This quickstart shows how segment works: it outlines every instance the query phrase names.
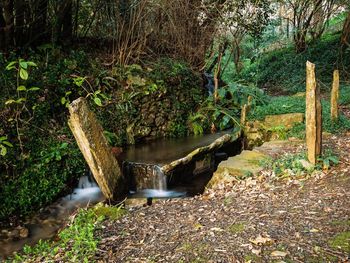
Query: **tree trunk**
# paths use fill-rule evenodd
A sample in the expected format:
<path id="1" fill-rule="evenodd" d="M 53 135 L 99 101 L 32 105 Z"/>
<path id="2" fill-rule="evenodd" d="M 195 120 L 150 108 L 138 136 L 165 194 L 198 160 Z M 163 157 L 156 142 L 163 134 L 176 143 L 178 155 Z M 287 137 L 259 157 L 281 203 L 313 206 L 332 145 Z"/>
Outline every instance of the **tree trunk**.
<path id="1" fill-rule="evenodd" d="M 343 49 L 346 46 L 350 46 L 350 11 L 348 11 L 348 14 L 346 20 L 345 20 L 342 32 L 341 39 L 341 45 Z"/>
<path id="2" fill-rule="evenodd" d="M 40 44 L 47 40 L 48 38 L 47 18 L 48 6 L 48 0 L 39 0 L 37 4 L 35 10 L 35 17 L 33 22 L 34 22 L 33 26 L 32 31 L 33 32 L 31 42 L 36 44 Z"/>
<path id="3" fill-rule="evenodd" d="M 25 2 L 22 0 L 15 0 L 14 6 L 15 10 L 15 44 L 16 46 L 20 46 L 24 44 L 25 43 L 27 38 L 25 37 L 27 36 L 25 28 Z"/>
<path id="4" fill-rule="evenodd" d="M 4 48 L 6 50 L 9 46 L 13 45 L 13 33 L 14 25 L 13 8 L 14 8 L 13 4 L 13 0 L 4 0 L 0 2 L 0 6 L 2 7 L 2 18 L 4 25 L 1 29 L 2 40 Z"/>

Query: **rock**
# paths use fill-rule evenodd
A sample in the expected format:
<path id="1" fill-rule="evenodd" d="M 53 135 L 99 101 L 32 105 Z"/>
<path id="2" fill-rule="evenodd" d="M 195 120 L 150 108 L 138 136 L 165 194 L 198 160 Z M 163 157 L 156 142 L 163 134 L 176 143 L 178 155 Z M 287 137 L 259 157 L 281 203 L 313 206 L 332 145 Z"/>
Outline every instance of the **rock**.
<path id="1" fill-rule="evenodd" d="M 19 234 L 20 238 L 27 238 L 29 234 L 29 230 L 27 228 L 23 227 L 19 227 Z"/>
<path id="2" fill-rule="evenodd" d="M 294 93 L 293 97 L 305 97 L 306 96 L 306 92 L 299 92 L 295 94 Z"/>
<path id="3" fill-rule="evenodd" d="M 300 160 L 299 161 L 301 165 L 302 165 L 304 169 L 309 170 L 310 170 L 314 168 L 314 167 L 315 166 L 306 160 L 302 159 Z"/>
<path id="4" fill-rule="evenodd" d="M 287 114 L 273 115 L 269 115 L 265 117 L 264 125 L 266 129 L 270 129 L 276 127 L 282 126 L 286 128 L 286 129 L 290 129 L 297 123 L 302 123 L 304 120 L 304 114 L 302 113 L 289 113 Z"/>
<path id="5" fill-rule="evenodd" d="M 239 178 L 243 178 L 249 176 L 257 175 L 263 168 L 260 164 L 260 162 L 266 159 L 267 155 L 264 154 L 257 151 L 249 151 L 245 150 L 239 155 L 231 157 L 227 160 L 220 163 L 217 169 L 212 178 L 208 183 L 207 188 L 215 188 L 220 184 L 227 182 L 230 182 Z"/>
<path id="6" fill-rule="evenodd" d="M 117 161 L 113 155 L 106 139 L 103 134 L 103 130 L 94 113 L 88 109 L 88 105 L 85 98 L 79 98 L 71 103 L 69 106 L 70 117 L 68 123 L 71 130 L 84 157 L 95 179 L 106 199 L 111 200 L 117 200 L 125 195 L 127 191 L 125 181 Z"/>
<path id="7" fill-rule="evenodd" d="M 161 116 L 160 116 L 156 118 L 155 123 L 157 127 L 161 126 L 165 123 L 165 119 Z"/>

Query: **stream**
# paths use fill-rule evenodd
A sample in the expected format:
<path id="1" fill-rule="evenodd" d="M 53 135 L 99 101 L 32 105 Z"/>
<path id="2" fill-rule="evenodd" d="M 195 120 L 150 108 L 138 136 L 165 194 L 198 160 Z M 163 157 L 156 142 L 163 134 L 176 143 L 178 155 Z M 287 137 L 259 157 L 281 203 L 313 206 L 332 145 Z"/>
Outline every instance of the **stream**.
<path id="1" fill-rule="evenodd" d="M 200 136 L 190 136 L 185 138 L 175 139 L 161 139 L 129 147 L 125 151 L 122 155 L 122 159 L 133 165 L 147 166 L 151 172 L 152 182 L 150 187 L 145 187 L 138 189 L 131 183 L 129 186 L 129 198 L 177 198 L 196 195 L 202 193 L 206 185 L 210 179 L 214 170 L 210 169 L 204 170 L 190 180 L 184 180 L 174 183 L 170 183 L 161 170 L 160 166 L 183 157 L 195 149 L 208 145 L 228 132 L 220 132 L 219 133 Z M 26 245 L 34 245 L 41 239 L 49 239 L 54 237 L 60 229 L 64 227 L 69 217 L 78 209 L 101 202 L 104 198 L 99 188 L 95 182 L 91 173 L 81 177 L 77 186 L 72 193 L 60 199 L 54 203 L 42 209 L 35 215 L 23 221 L 22 225 L 15 228 L 2 229 L 0 233 L 0 260 L 9 256 L 15 252 L 20 250 Z M 222 160 L 228 157 L 224 152 L 219 152 L 215 154 L 215 167 Z"/>

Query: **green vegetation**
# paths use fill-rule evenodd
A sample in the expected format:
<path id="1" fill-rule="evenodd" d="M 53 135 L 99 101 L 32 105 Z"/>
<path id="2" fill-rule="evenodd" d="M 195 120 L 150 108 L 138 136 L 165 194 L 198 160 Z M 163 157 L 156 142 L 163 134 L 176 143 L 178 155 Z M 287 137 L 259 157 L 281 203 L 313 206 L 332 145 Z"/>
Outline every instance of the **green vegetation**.
<path id="1" fill-rule="evenodd" d="M 248 120 L 262 120 L 268 115 L 274 115 L 290 113 L 305 113 L 305 97 L 301 96 L 279 96 L 277 97 L 270 97 L 267 103 L 263 105 L 258 105 L 250 112 L 248 116 Z M 332 121 L 330 117 L 330 102 L 327 100 L 322 100 L 322 119 L 323 131 L 331 133 L 340 133 L 350 129 L 350 121 L 347 117 L 342 114 L 340 114 L 338 122 Z M 298 124 L 291 129 L 291 130 L 287 132 L 286 137 L 290 137 L 305 138 L 305 124 Z M 346 100 L 346 93 L 340 93 L 340 100 Z"/>
<path id="2" fill-rule="evenodd" d="M 216 130 L 223 130 L 234 127 L 238 128 L 240 124 L 240 117 L 241 107 L 248 102 L 248 97 L 252 97 L 251 103 L 252 107 L 266 103 L 267 97 L 262 91 L 253 86 L 247 86 L 234 83 L 230 83 L 230 84 L 219 89 L 217 98 L 215 99 L 214 95 L 208 97 L 198 108 L 196 112 L 189 116 L 189 124 L 191 127 L 194 134 L 202 134 L 210 128 Z"/>
<path id="3" fill-rule="evenodd" d="M 339 159 L 333 151 L 329 149 L 324 149 L 322 156 L 317 159 L 318 163 L 314 166 L 308 163 L 306 155 L 304 152 L 295 154 L 286 154 L 282 156 L 275 160 L 270 159 L 263 161 L 263 165 L 271 169 L 278 178 L 288 178 L 293 177 L 298 178 L 302 178 L 310 176 L 314 171 L 327 170 L 331 167 L 330 166 L 336 165 L 339 163 Z"/>
<path id="4" fill-rule="evenodd" d="M 229 232 L 233 234 L 238 234 L 244 231 L 245 229 L 245 224 L 241 223 L 235 223 L 237 224 L 233 224 L 228 227 Z"/>
<path id="5" fill-rule="evenodd" d="M 329 245 L 334 249 L 340 249 L 345 252 L 348 253 L 350 253 L 350 232 L 348 231 L 349 232 L 344 232 L 340 233 L 335 236 L 330 240 L 329 241 Z"/>
<path id="6" fill-rule="evenodd" d="M 7 69 L 0 71 L 0 86 L 4 87 L 0 92 L 0 127 L 0 219 L 5 221 L 12 216 L 24 216 L 53 201 L 66 192 L 76 184 L 78 178 L 86 172 L 86 166 L 82 156 L 67 125 L 68 111 L 67 107 L 69 103 L 80 96 L 87 97 L 91 107 L 101 121 L 107 138 L 111 145 L 124 146 L 127 142 L 127 129 L 132 123 L 134 141 L 141 141 L 144 137 L 184 136 L 189 133 L 187 122 L 188 115 L 203 98 L 199 75 L 192 70 L 185 63 L 173 61 L 169 59 L 160 59 L 143 66 L 135 64 L 123 67 L 116 65 L 109 69 L 104 68 L 95 60 L 91 59 L 89 51 L 73 50 L 66 52 L 57 46 L 47 49 L 39 49 L 26 55 L 26 59 L 17 59 L 16 53 L 6 57 L 0 54 L 0 68 Z"/>
<path id="7" fill-rule="evenodd" d="M 121 207 L 112 207 L 98 206 L 93 209 L 82 209 L 77 212 L 72 223 L 58 234 L 59 241 L 39 241 L 39 243 L 33 247 L 25 246 L 22 254 L 17 254 L 13 257 L 12 262 L 23 262 L 33 260 L 34 258 L 39 261 L 52 262 L 50 261 L 58 260 L 68 262 L 94 262 L 93 258 L 97 249 L 98 240 L 94 235 L 94 231 L 99 228 L 100 222 L 106 218 L 113 220 L 120 218 L 125 212 Z"/>
<path id="8" fill-rule="evenodd" d="M 333 71 L 338 66 L 341 70 L 341 75 L 342 79 L 346 78 L 347 73 L 350 69 L 350 54 L 346 53 L 340 66 L 338 60 L 339 40 L 340 35 L 331 33 L 324 36 L 318 41 L 311 43 L 306 51 L 297 54 L 293 46 L 273 50 L 261 53 L 258 59 L 245 58 L 243 70 L 238 74 L 232 76 L 237 80 L 256 83 L 258 87 L 266 90 L 270 93 L 283 93 L 292 94 L 301 91 L 305 91 L 305 63 L 308 60 L 316 64 L 316 76 L 322 89 L 330 91 Z"/>

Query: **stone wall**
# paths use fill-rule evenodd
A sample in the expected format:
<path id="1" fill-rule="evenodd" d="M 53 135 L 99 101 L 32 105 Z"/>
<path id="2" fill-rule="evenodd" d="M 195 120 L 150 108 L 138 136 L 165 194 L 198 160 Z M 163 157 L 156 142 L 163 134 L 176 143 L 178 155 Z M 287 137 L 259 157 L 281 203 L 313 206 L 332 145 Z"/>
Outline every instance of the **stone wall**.
<path id="1" fill-rule="evenodd" d="M 115 145 L 132 144 L 156 138 L 165 137 L 180 137 L 189 134 L 189 128 L 187 124 L 188 117 L 190 113 L 195 111 L 198 106 L 205 98 L 205 90 L 203 89 L 200 81 L 195 82 L 192 87 L 184 87 L 178 79 L 178 83 L 174 83 L 169 87 L 167 86 L 151 92 L 149 92 L 143 88 L 138 91 L 120 91 L 115 94 L 117 101 L 105 108 L 96 112 L 105 130 L 115 133 L 118 139 Z M 128 94 L 137 94 L 127 102 L 121 98 L 128 96 Z"/>

